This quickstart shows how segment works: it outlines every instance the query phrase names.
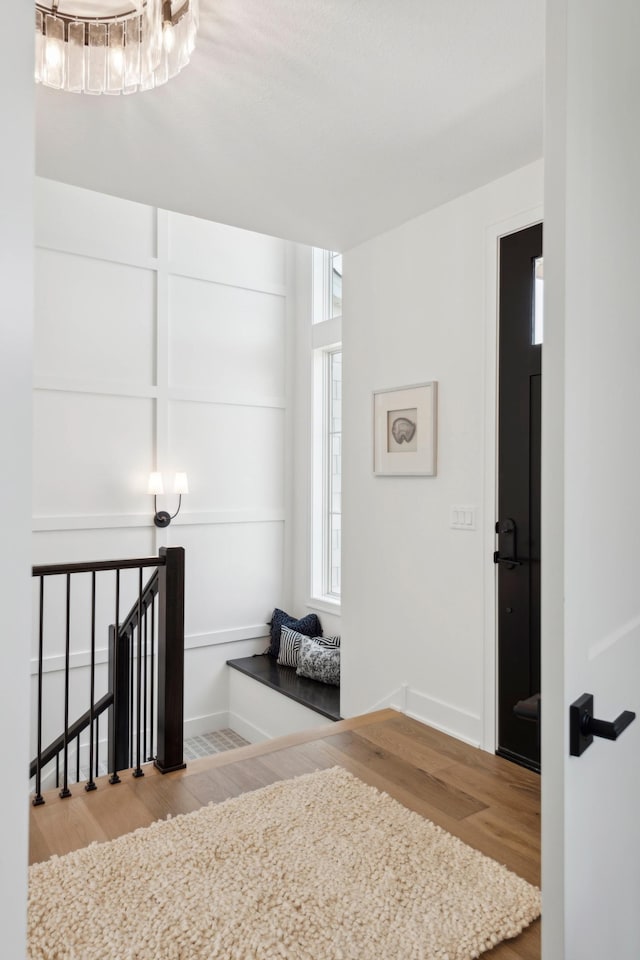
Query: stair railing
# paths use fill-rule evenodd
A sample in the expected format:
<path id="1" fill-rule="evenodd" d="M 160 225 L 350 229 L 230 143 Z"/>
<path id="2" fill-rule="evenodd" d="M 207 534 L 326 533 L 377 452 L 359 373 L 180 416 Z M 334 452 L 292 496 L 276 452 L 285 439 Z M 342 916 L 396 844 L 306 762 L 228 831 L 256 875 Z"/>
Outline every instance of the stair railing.
<path id="1" fill-rule="evenodd" d="M 56 767 L 56 786 L 60 787 L 60 762 L 62 758 L 62 797 L 69 797 L 69 746 L 75 739 L 76 761 L 76 782 L 80 781 L 81 734 L 88 729 L 89 776 L 84 789 L 95 790 L 99 767 L 99 722 L 103 712 L 109 711 L 108 736 L 108 756 L 109 784 L 120 783 L 119 772 L 133 767 L 133 777 L 143 776 L 142 763 L 152 760 L 162 773 L 183 768 L 184 650 L 184 549 L 179 547 L 160 548 L 159 557 L 88 563 L 41 565 L 33 568 L 33 577 L 39 579 L 37 699 L 37 753 L 30 765 L 30 777 L 35 777 L 34 805 L 42 804 L 42 770 L 55 759 Z M 64 730 L 46 748 L 42 748 L 44 687 L 44 652 L 47 623 L 45 613 L 45 578 L 66 577 L 64 632 L 65 642 L 64 669 Z M 71 661 L 72 576 L 90 573 L 91 579 L 90 674 L 89 707 L 75 721 L 69 722 L 70 705 Z M 107 572 L 115 572 L 113 601 L 114 623 L 97 625 L 96 576 Z M 108 633 L 108 690 L 96 699 L 97 637 L 100 628 Z M 121 572 L 125 570 L 138 570 L 137 597 L 127 615 L 121 620 Z M 143 570 L 153 568 L 152 576 L 143 584 Z"/>

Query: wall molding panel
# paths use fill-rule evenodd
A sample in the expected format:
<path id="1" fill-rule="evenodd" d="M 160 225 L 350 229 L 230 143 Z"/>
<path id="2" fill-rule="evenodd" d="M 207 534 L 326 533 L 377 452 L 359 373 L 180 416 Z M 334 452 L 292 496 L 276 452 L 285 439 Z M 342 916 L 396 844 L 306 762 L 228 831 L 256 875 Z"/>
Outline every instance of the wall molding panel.
<path id="1" fill-rule="evenodd" d="M 198 403 L 208 403 L 214 405 L 235 406 L 282 409 L 286 409 L 286 400 L 284 396 L 270 397 L 250 397 L 222 395 L 218 391 L 206 388 L 169 387 L 167 393 L 168 399 L 174 401 Z"/>
<path id="2" fill-rule="evenodd" d="M 288 603 L 282 551 L 288 519 L 286 446 L 288 317 L 294 278 L 289 266 L 292 247 L 284 241 L 36 178 L 36 318 L 35 322 L 33 564 L 152 555 L 163 545 L 183 545 L 186 551 L 185 718 L 195 729 L 203 718 L 225 720 L 228 710 L 226 659 L 264 650 L 269 609 Z M 174 472 L 188 472 L 190 493 L 183 498 L 181 512 L 165 530 L 153 525 L 153 499 L 145 491 L 150 470 L 163 472 L 166 492 L 157 505 L 174 513 L 178 499 L 171 491 Z M 71 655 L 73 696 L 81 697 L 89 661 L 88 640 L 79 629 Z M 53 646 L 45 650 L 44 673 L 50 683 L 58 683 L 64 660 Z M 108 654 L 104 648 L 95 654 L 102 671 Z"/>
<path id="3" fill-rule="evenodd" d="M 206 647 L 218 646 L 248 640 L 264 640 L 267 644 L 269 640 L 269 627 L 267 623 L 258 624 L 200 634 L 185 635 L 185 652 Z M 91 662 L 91 654 L 90 649 L 72 652 L 70 657 L 71 669 L 75 670 L 89 667 Z M 65 659 L 63 654 L 45 657 L 43 663 L 43 673 L 53 673 L 63 671 L 65 667 Z M 97 666 L 108 664 L 108 649 L 103 647 L 95 649 L 95 662 Z M 32 657 L 30 663 L 30 676 L 37 676 L 38 670 L 38 658 Z"/>
<path id="4" fill-rule="evenodd" d="M 81 393 L 94 395 L 115 396 L 138 398 L 157 399 L 158 393 L 157 387 L 128 383 L 121 383 L 110 381 L 83 380 L 57 377 L 35 376 L 33 382 L 34 390 L 43 391 L 74 393 Z"/>
<path id="5" fill-rule="evenodd" d="M 34 389 L 40 391 L 72 393 L 81 393 L 99 396 L 113 396 L 154 399 L 159 399 L 159 387 L 104 381 L 85 381 L 57 377 L 35 376 L 33 382 Z M 284 396 L 268 397 L 249 397 L 225 395 L 214 389 L 179 387 L 172 387 L 166 389 L 166 400 L 182 402 L 205 403 L 216 405 L 286 409 L 286 400 Z"/>
<path id="6" fill-rule="evenodd" d="M 260 293 L 285 299 L 287 296 L 287 287 L 283 284 L 272 284 L 252 285 L 232 282 L 223 280 L 216 276 L 215 271 L 205 271 L 189 270 L 175 266 L 169 265 L 169 271 L 172 276 L 181 277 L 188 279 L 200 280 L 221 286 L 229 286 L 237 289 Z"/>
<path id="7" fill-rule="evenodd" d="M 155 531 L 153 520 L 153 511 L 150 507 L 149 512 L 142 514 L 80 515 L 50 516 L 33 516 L 32 527 L 33 532 L 48 532 L 77 530 L 120 529 L 132 527 L 145 527 Z M 271 510 L 235 511 L 230 510 L 193 513 L 181 510 L 179 516 L 172 521 L 174 529 L 183 526 L 195 526 L 241 524 L 283 523 L 285 519 L 285 509 L 276 508 Z"/>
<path id="8" fill-rule="evenodd" d="M 238 642 L 238 641 L 263 639 L 268 645 L 269 639 L 269 628 L 268 624 L 263 623 L 255 625 L 215 631 L 208 633 L 186 635 L 185 640 L 185 649 L 189 650 L 204 647 L 215 646 Z"/>
<path id="9" fill-rule="evenodd" d="M 154 257 L 120 257 L 115 253 L 111 255 L 102 254 L 98 251 L 94 252 L 85 248 L 76 247 L 72 244 L 62 244 L 58 246 L 41 243 L 36 243 L 34 249 L 100 261 L 108 263 L 152 271 L 158 269 L 158 260 Z"/>

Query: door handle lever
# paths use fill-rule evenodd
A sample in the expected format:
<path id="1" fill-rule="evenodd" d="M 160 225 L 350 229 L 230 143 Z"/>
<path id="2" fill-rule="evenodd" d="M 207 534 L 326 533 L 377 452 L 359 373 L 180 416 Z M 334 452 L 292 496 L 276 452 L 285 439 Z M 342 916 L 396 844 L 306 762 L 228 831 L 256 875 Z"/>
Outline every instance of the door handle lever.
<path id="1" fill-rule="evenodd" d="M 498 551 L 494 551 L 494 564 L 503 564 L 509 568 L 509 569 L 521 566 L 521 561 L 511 558 L 505 557 L 501 557 Z"/>
<path id="2" fill-rule="evenodd" d="M 625 710 L 613 721 L 605 721 L 597 719 L 593 716 L 594 702 L 593 694 L 584 694 L 570 705 L 570 756 L 581 756 L 593 741 L 594 736 L 610 740 L 616 740 L 621 733 L 635 720 L 636 716 L 634 712 Z"/>
<path id="3" fill-rule="evenodd" d="M 508 536 L 510 540 L 511 552 L 511 557 L 501 556 L 499 550 L 495 551 L 493 558 L 495 564 L 503 564 L 509 569 L 513 569 L 521 565 L 517 555 L 517 529 L 515 521 L 509 517 L 495 523 L 495 532 L 500 536 Z"/>

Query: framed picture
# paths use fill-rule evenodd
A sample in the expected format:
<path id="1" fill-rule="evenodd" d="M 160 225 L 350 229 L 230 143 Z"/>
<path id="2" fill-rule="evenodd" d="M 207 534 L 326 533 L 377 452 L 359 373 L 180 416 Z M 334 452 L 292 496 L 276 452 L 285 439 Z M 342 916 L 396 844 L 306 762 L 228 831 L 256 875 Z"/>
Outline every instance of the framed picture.
<path id="1" fill-rule="evenodd" d="M 381 476 L 436 476 L 437 429 L 437 381 L 374 392 L 374 474 Z"/>

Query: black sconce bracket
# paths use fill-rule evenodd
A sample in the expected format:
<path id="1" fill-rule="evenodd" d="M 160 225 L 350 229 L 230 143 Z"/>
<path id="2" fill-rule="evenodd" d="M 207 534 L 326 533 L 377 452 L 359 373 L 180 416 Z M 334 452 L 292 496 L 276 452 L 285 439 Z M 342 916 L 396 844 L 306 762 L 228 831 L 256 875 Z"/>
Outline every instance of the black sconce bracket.
<path id="1" fill-rule="evenodd" d="M 172 515 L 165 511 L 164 510 L 160 511 L 157 510 L 157 497 L 154 495 L 154 508 L 155 512 L 154 519 L 154 524 L 161 529 L 167 527 L 170 523 L 178 514 L 180 510 L 182 498 L 180 494 L 177 511 Z"/>

